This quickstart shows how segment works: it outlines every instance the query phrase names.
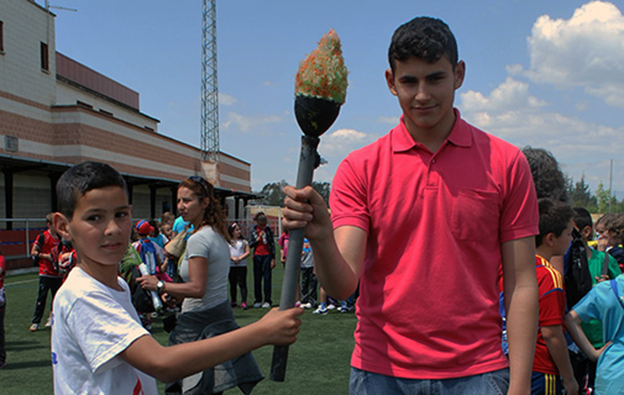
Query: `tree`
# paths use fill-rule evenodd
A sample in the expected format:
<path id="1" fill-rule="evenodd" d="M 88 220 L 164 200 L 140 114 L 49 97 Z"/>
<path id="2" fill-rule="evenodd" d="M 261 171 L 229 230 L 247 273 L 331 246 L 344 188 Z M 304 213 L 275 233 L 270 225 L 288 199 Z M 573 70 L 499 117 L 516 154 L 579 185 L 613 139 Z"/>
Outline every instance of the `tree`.
<path id="1" fill-rule="evenodd" d="M 263 199 L 259 202 L 263 205 L 284 207 L 284 200 L 285 196 L 283 192 L 284 187 L 289 184 L 284 180 L 278 182 L 266 183 L 258 194 L 263 195 Z M 328 205 L 331 184 L 327 182 L 319 182 L 313 181 L 312 186 L 324 199 Z"/>
<path id="2" fill-rule="evenodd" d="M 602 182 L 601 181 L 596 191 L 598 213 L 619 212 L 620 210 L 620 203 L 618 203 L 616 198 L 611 194 L 611 190 L 605 190 Z"/>
<path id="3" fill-rule="evenodd" d="M 289 184 L 284 180 L 280 180 L 282 181 L 270 183 L 265 184 L 259 193 L 264 196 L 260 204 L 271 206 L 283 206 L 285 196 L 283 192 L 284 187 Z"/>
<path id="4" fill-rule="evenodd" d="M 583 174 L 580 180 L 574 183 L 572 179 L 569 179 L 569 185 L 568 194 L 571 207 L 583 207 L 590 211 L 597 209 L 597 201 L 596 197 L 592 195 L 589 185 L 585 183 L 584 176 Z"/>
<path id="5" fill-rule="evenodd" d="M 319 182 L 313 181 L 312 183 L 312 187 L 323 197 L 327 205 L 329 205 L 329 197 L 331 189 L 331 184 L 328 182 Z"/>

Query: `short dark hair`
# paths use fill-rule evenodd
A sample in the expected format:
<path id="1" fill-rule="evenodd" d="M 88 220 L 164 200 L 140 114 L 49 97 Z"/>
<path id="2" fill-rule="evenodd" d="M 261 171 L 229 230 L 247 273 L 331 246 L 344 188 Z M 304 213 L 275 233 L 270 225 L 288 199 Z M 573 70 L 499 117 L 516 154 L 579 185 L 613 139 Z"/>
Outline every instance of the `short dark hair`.
<path id="1" fill-rule="evenodd" d="M 78 199 L 86 194 L 90 190 L 113 186 L 120 186 L 128 197 L 128 192 L 127 185 L 123 177 L 114 168 L 107 164 L 93 161 L 87 161 L 76 165 L 65 171 L 58 181 L 56 187 L 58 210 L 70 220 L 72 218 Z"/>
<path id="2" fill-rule="evenodd" d="M 391 69 L 394 71 L 396 61 L 404 61 L 412 56 L 431 63 L 438 61 L 442 56 L 446 56 L 454 68 L 458 62 L 458 52 L 456 40 L 448 25 L 440 19 L 428 17 L 417 17 L 398 27 L 394 32 L 388 52 L 388 57 Z"/>
<path id="3" fill-rule="evenodd" d="M 542 243 L 544 238 L 547 234 L 552 233 L 557 237 L 559 237 L 567 227 L 570 221 L 574 216 L 575 213 L 569 205 L 563 202 L 549 198 L 542 198 L 538 200 L 539 214 L 539 235 L 536 236 L 536 247 L 539 247 Z"/>
<path id="4" fill-rule="evenodd" d="M 593 221 L 591 215 L 588 210 L 582 207 L 575 207 L 573 209 L 575 213 L 573 220 L 577 228 L 581 231 L 588 226 L 593 229 Z"/>
<path id="5" fill-rule="evenodd" d="M 528 162 L 530 167 L 538 199 L 546 197 L 565 202 L 568 200 L 566 182 L 565 177 L 562 172 L 556 159 L 552 153 L 542 148 L 535 148 L 527 146 L 521 150 Z"/>

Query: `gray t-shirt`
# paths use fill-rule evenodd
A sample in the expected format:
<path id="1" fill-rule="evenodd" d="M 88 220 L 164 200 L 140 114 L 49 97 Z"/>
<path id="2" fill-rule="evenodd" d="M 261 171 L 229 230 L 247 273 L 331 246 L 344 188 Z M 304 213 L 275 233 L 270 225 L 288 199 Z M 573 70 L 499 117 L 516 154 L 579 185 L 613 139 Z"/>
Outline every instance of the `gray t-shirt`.
<path id="1" fill-rule="evenodd" d="M 202 257 L 207 258 L 208 262 L 206 289 L 203 298 L 185 298 L 182 305 L 182 311 L 196 311 L 201 309 L 214 307 L 224 301 L 228 300 L 227 291 L 228 277 L 230 262 L 230 257 L 228 244 L 224 238 L 210 226 L 202 226 L 200 230 L 191 235 L 188 240 L 187 246 L 179 272 L 182 279 L 186 282 L 190 281 L 189 272 L 189 259 L 195 257 Z"/>

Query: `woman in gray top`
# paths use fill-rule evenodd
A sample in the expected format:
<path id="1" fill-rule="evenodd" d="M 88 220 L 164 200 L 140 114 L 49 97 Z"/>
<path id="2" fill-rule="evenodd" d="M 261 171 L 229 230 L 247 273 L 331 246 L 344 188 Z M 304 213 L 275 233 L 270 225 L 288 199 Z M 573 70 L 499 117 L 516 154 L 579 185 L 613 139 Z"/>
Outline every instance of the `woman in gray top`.
<path id="1" fill-rule="evenodd" d="M 228 300 L 227 289 L 230 258 L 228 243 L 230 239 L 224 213 L 219 202 L 214 195 L 214 187 L 201 177 L 191 176 L 179 184 L 177 194 L 178 210 L 183 219 L 193 225 L 194 230 L 188 241 L 179 270 L 183 283 L 164 283 L 154 278 L 143 280 L 142 287 L 148 289 L 155 289 L 161 294 L 165 293 L 177 301 L 183 300 L 181 313 L 178 317 L 176 325 L 170 336 L 170 345 L 189 342 L 217 335 L 238 328 Z M 263 377 L 252 355 L 248 353 L 242 357 L 227 362 L 217 367 L 183 379 L 182 383 L 168 383 L 166 394 L 217 394 L 238 384 L 245 394 Z M 215 368 L 220 374 L 215 375 Z"/>

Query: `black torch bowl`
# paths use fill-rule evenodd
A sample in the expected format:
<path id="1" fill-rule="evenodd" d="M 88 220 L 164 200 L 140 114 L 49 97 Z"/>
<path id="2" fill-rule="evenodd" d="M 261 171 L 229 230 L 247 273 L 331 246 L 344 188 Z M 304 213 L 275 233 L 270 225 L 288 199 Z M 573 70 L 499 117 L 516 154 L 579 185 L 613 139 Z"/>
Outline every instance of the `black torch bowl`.
<path id="1" fill-rule="evenodd" d="M 298 123 L 305 136 L 318 137 L 325 133 L 334 122 L 338 116 L 341 104 L 330 100 L 319 98 L 304 96 L 296 96 L 295 101 L 295 115 Z"/>

